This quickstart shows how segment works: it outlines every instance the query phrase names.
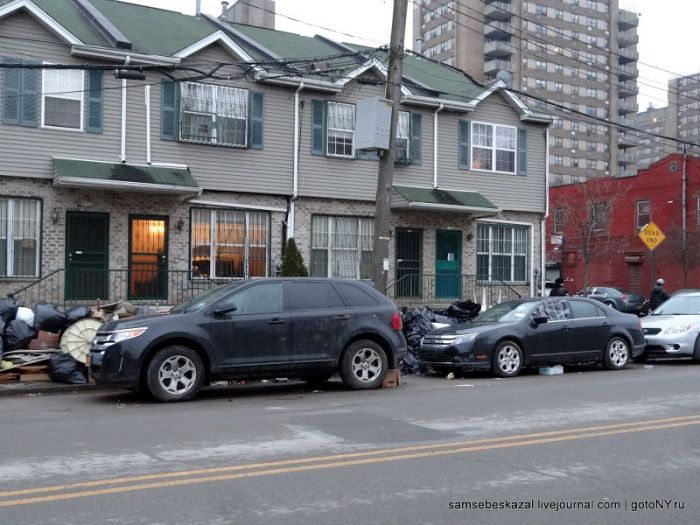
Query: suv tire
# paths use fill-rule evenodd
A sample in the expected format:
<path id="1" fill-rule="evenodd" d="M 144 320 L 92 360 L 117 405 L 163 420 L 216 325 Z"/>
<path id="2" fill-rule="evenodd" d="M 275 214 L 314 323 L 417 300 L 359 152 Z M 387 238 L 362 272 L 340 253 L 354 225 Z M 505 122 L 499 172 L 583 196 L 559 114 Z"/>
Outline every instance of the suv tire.
<path id="1" fill-rule="evenodd" d="M 339 372 L 344 383 L 352 389 L 373 389 L 381 386 L 388 369 L 388 360 L 384 349 L 378 344 L 370 340 L 358 340 L 349 345 L 344 351 Z"/>
<path id="2" fill-rule="evenodd" d="M 186 400 L 191 398 L 199 392 L 204 380 L 204 367 L 201 359 L 197 353 L 188 347 L 174 345 L 161 349 L 150 359 L 146 372 L 146 382 L 149 393 L 157 400 L 165 402 Z"/>

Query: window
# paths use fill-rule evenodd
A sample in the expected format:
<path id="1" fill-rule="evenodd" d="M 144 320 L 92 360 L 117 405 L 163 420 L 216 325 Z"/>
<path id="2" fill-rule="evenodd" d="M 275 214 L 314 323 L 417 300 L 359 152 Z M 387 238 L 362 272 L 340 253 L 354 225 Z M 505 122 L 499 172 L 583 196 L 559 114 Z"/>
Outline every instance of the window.
<path id="1" fill-rule="evenodd" d="M 563 84 L 559 82 L 555 82 L 554 85 L 554 91 L 557 92 L 562 92 L 563 90 Z"/>
<path id="2" fill-rule="evenodd" d="M 330 282 L 288 282 L 287 287 L 289 294 L 291 310 L 310 310 L 340 308 L 345 307 L 339 294 Z"/>
<path id="3" fill-rule="evenodd" d="M 586 96 L 593 98 L 597 98 L 597 91 L 595 88 L 587 87 L 586 90 Z"/>
<path id="4" fill-rule="evenodd" d="M 235 210 L 218 210 L 194 208 L 191 215 L 191 260 L 194 274 L 216 279 L 263 277 L 268 276 L 269 240 L 269 214 L 265 212 L 250 212 Z"/>
<path id="5" fill-rule="evenodd" d="M 409 160 L 410 156 L 410 113 L 405 111 L 399 111 L 398 115 L 397 130 L 395 153 L 395 157 L 397 161 L 405 160 Z"/>
<path id="6" fill-rule="evenodd" d="M 334 102 L 328 102 L 328 109 L 327 134 L 328 132 L 327 151 L 329 156 L 347 157 L 352 158 L 354 154 L 353 142 L 355 123 L 355 105 L 353 104 Z"/>
<path id="7" fill-rule="evenodd" d="M 367 292 L 352 284 L 340 282 L 342 283 L 336 283 L 336 286 L 340 291 L 347 304 L 351 307 L 355 307 L 376 306 L 378 303 L 374 297 L 370 296 Z"/>
<path id="8" fill-rule="evenodd" d="M 577 84 L 573 84 L 571 87 L 571 94 L 577 96 L 579 93 L 579 87 Z"/>
<path id="9" fill-rule="evenodd" d="M 480 223 L 477 227 L 477 280 L 484 281 L 526 282 L 529 263 L 529 226 L 515 226 L 500 224 L 485 224 Z"/>
<path id="10" fill-rule="evenodd" d="M 563 65 L 558 63 L 555 63 L 554 68 L 556 74 L 563 74 Z"/>
<path id="11" fill-rule="evenodd" d="M 184 82 L 181 86 L 181 117 L 180 140 L 187 141 L 241 147 L 246 147 L 247 141 L 248 90 L 238 88 L 191 82 Z"/>
<path id="12" fill-rule="evenodd" d="M 39 277 L 39 272 L 41 205 L 40 201 L 36 199 L 9 198 L 0 198 L 0 275 L 4 277 Z"/>
<path id="13" fill-rule="evenodd" d="M 578 78 L 579 76 L 579 72 L 578 68 L 573 68 L 572 66 L 571 71 L 571 77 L 574 78 Z"/>
<path id="14" fill-rule="evenodd" d="M 84 110 L 83 97 L 85 87 L 83 70 L 62 70 L 44 69 L 42 73 L 42 126 L 49 128 L 69 129 L 83 131 L 83 114 Z"/>
<path id="15" fill-rule="evenodd" d="M 515 173 L 516 169 L 515 158 L 516 160 L 517 131 L 516 127 L 495 125 L 473 122 L 472 127 L 471 140 L 472 156 L 472 168 L 476 170 L 492 171 L 510 173 Z"/>
<path id="16" fill-rule="evenodd" d="M 546 80 L 542 79 L 535 79 L 535 87 L 539 89 L 545 89 L 547 88 L 547 84 Z"/>
<path id="17" fill-rule="evenodd" d="M 565 218 L 565 210 L 562 208 L 557 208 L 554 213 L 553 218 L 553 234 L 564 234 Z"/>
<path id="18" fill-rule="evenodd" d="M 311 253 L 310 270 L 311 276 L 356 279 L 371 278 L 372 243 L 373 239 L 374 219 L 366 218 L 328 216 L 316 215 L 312 217 L 311 234 Z"/>
<path id="19" fill-rule="evenodd" d="M 595 152 L 597 148 L 596 149 L 597 144 L 594 142 L 588 141 L 586 142 L 587 146 L 587 151 L 590 152 Z"/>
<path id="20" fill-rule="evenodd" d="M 605 204 L 595 204 L 592 209 L 591 219 L 591 223 L 593 231 L 600 231 L 604 229 L 606 225 L 607 221 L 607 208 Z"/>
<path id="21" fill-rule="evenodd" d="M 604 317 L 603 313 L 594 305 L 590 303 L 582 301 L 571 300 L 567 302 L 572 310 L 573 318 L 576 319 L 582 319 Z"/>
<path id="22" fill-rule="evenodd" d="M 562 10 L 560 9 L 555 9 L 555 18 L 559 20 L 563 20 L 564 18 L 564 14 Z"/>
<path id="23" fill-rule="evenodd" d="M 575 138 L 574 138 L 572 139 L 571 140 L 571 146 L 572 152 L 575 151 L 577 151 L 579 148 L 579 140 Z"/>
<path id="24" fill-rule="evenodd" d="M 571 166 L 577 168 L 579 167 L 579 158 L 574 156 L 574 157 L 571 158 Z"/>
<path id="25" fill-rule="evenodd" d="M 643 227 L 651 222 L 651 204 L 649 200 L 636 201 L 636 229 L 640 231 Z"/>
<path id="26" fill-rule="evenodd" d="M 563 138 L 559 136 L 557 136 L 554 138 L 555 144 L 554 142 L 555 147 L 563 147 Z"/>
<path id="27" fill-rule="evenodd" d="M 282 283 L 265 283 L 248 287 L 235 294 L 229 299 L 225 300 L 224 303 L 229 304 L 233 304 L 236 306 L 235 315 L 243 315 L 277 313 L 283 311 L 283 287 Z"/>
<path id="28" fill-rule="evenodd" d="M 535 62 L 535 67 L 537 70 L 541 70 L 546 71 L 547 67 L 547 63 L 545 61 L 537 60 Z"/>
<path id="29" fill-rule="evenodd" d="M 547 7 L 542 5 L 536 4 L 535 9 L 535 14 L 541 16 L 547 16 Z"/>
<path id="30" fill-rule="evenodd" d="M 563 164 L 563 157 L 560 155 L 555 155 L 554 160 L 556 161 L 554 162 L 556 166 L 562 166 Z"/>
<path id="31" fill-rule="evenodd" d="M 597 164 L 596 160 L 592 159 L 587 159 L 586 164 L 586 169 L 590 171 L 596 170 Z"/>

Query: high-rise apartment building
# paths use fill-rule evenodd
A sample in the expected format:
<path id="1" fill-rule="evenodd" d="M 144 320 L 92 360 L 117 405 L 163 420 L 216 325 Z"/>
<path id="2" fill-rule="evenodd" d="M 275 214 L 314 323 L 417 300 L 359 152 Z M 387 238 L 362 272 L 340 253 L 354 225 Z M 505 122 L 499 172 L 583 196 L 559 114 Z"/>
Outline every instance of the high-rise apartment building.
<path id="1" fill-rule="evenodd" d="M 655 162 L 668 155 L 677 151 L 677 147 L 675 142 L 665 140 L 659 137 L 668 136 L 675 136 L 675 131 L 671 131 L 671 123 L 668 117 L 669 107 L 655 108 L 650 105 L 645 111 L 639 112 L 636 116 L 635 128 L 642 130 L 647 133 L 638 132 L 637 147 L 637 165 L 638 169 L 645 169 Z"/>
<path id="2" fill-rule="evenodd" d="M 225 19 L 229 22 L 238 23 L 273 29 L 275 28 L 275 0 L 239 0 L 229 7 L 224 7 L 225 11 Z"/>
<path id="3" fill-rule="evenodd" d="M 671 79 L 668 84 L 668 98 L 669 102 L 668 113 L 668 132 L 672 136 L 692 144 L 700 144 L 700 73 Z M 688 154 L 700 155 L 700 148 L 690 145 L 687 149 Z M 683 151 L 683 143 L 675 143 L 676 151 Z"/>
<path id="4" fill-rule="evenodd" d="M 618 0 L 499 0 L 422 0 L 414 6 L 414 38 L 417 47 L 428 57 L 456 66 L 478 79 L 489 81 L 503 71 L 508 72 L 514 89 L 534 97 L 533 102 L 554 115 L 555 120 L 550 132 L 550 184 L 574 182 L 591 177 L 609 175 L 622 176 L 636 174 L 636 138 L 606 124 L 606 120 L 633 126 L 637 110 L 638 14 L 619 9 Z"/>

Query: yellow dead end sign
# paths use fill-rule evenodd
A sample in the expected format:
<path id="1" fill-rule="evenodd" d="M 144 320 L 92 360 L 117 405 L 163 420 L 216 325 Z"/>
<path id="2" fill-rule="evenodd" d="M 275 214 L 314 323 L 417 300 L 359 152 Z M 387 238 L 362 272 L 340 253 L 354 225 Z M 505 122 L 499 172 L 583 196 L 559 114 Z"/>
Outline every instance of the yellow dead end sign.
<path id="1" fill-rule="evenodd" d="M 666 238 L 664 234 L 660 229 L 653 221 L 644 226 L 641 230 L 639 234 L 640 239 L 641 239 L 650 251 L 652 251 L 658 247 Z"/>

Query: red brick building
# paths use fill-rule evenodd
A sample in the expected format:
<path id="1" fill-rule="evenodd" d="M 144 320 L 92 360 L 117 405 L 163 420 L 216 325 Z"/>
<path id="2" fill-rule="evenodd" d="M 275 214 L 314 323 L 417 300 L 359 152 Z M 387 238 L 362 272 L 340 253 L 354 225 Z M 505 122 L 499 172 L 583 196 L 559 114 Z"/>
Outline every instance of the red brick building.
<path id="1" fill-rule="evenodd" d="M 546 258 L 550 279 L 553 267 L 559 269 L 569 291 L 574 293 L 584 287 L 586 264 L 588 258 L 588 286 L 621 286 L 648 296 L 653 282 L 658 277 L 664 277 L 668 291 L 684 288 L 700 288 L 700 158 L 673 154 L 659 161 L 632 177 L 593 179 L 585 183 L 553 187 L 550 191 L 550 214 L 547 221 Z M 652 254 L 638 236 L 640 229 L 650 221 L 655 223 L 667 237 Z M 684 241 L 684 214 L 686 220 Z"/>

